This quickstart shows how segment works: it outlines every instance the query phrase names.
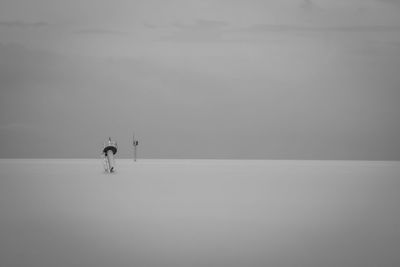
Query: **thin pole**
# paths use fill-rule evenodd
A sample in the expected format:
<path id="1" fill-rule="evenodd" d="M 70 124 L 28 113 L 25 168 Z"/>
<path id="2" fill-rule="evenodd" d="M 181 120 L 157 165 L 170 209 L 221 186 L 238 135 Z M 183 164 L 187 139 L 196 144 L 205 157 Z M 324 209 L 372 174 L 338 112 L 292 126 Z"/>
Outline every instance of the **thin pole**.
<path id="1" fill-rule="evenodd" d="M 136 162 L 137 154 L 137 141 L 135 140 L 135 136 L 133 132 L 133 139 L 134 153 L 134 162 Z"/>

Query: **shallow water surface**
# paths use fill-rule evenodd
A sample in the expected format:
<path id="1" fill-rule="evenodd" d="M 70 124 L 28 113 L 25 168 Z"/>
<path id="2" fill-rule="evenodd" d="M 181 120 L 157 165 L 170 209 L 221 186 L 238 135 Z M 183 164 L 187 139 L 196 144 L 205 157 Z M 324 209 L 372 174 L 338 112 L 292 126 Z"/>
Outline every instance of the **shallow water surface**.
<path id="1" fill-rule="evenodd" d="M 400 162 L 326 161 L 198 160 L 140 160 L 134 164 L 132 160 L 117 160 L 117 173 L 107 175 L 103 172 L 101 160 L 80 159 L 62 160 L 31 159 L 21 160 L 1 159 L 0 164 L 0 266 L 69 266 L 239 266 L 400 266 Z"/>

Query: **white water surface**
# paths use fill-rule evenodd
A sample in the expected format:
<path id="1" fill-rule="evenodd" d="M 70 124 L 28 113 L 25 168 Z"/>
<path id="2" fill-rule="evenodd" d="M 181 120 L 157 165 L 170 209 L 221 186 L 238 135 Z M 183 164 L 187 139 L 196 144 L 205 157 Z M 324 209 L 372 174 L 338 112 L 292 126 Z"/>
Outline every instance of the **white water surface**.
<path id="1" fill-rule="evenodd" d="M 400 162 L 330 161 L 198 160 L 139 160 L 117 159 L 116 174 L 104 174 L 101 159 L 0 159 L 0 266 L 58 267 L 85 266 L 101 267 L 122 266 L 142 267 L 213 266 L 230 266 L 245 267 L 258 266 L 307 267 L 400 266 Z"/>

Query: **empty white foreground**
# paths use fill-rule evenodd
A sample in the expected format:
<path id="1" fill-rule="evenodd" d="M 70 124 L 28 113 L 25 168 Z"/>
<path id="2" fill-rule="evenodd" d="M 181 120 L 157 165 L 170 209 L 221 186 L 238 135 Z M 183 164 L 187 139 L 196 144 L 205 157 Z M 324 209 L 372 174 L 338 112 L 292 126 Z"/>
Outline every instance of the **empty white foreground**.
<path id="1" fill-rule="evenodd" d="M 167 160 L 117 160 L 116 174 L 104 174 L 101 160 L 4 160 L 0 161 L 0 266 L 60 267 L 83 266 L 103 267 L 120 266 L 146 267 L 207 266 L 235 266 L 239 267 L 264 266 L 302 266 L 306 267 L 341 266 L 400 266 L 400 162 L 309 161 Z"/>

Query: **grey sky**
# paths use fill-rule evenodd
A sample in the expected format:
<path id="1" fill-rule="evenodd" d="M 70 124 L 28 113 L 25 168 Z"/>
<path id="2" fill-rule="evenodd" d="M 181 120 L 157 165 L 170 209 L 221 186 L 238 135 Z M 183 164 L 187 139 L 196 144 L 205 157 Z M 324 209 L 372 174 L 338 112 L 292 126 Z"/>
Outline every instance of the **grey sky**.
<path id="1" fill-rule="evenodd" d="M 36 1 L 0 0 L 0 141 L 3 148 L 0 157 L 97 157 L 103 140 L 108 136 L 115 138 L 120 144 L 119 157 L 131 157 L 130 140 L 133 130 L 140 140 L 139 155 L 143 157 L 200 158 L 270 158 L 400 160 L 400 104 L 400 77 L 398 73 L 400 66 L 400 5 L 395 1 L 371 0 L 326 0 L 304 1 L 299 0 L 243 1 L 163 1 L 159 0 L 141 1 L 62 1 L 46 0 Z"/>

